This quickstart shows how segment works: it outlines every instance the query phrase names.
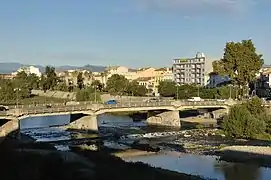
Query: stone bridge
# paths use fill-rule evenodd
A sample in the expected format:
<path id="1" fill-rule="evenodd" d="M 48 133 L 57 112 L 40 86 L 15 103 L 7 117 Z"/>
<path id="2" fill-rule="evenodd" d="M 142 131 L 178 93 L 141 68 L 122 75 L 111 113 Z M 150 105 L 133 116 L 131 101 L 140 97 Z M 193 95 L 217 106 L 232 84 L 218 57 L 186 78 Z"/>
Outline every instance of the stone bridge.
<path id="1" fill-rule="evenodd" d="M 98 131 L 97 116 L 104 113 L 119 112 L 143 111 L 147 111 L 148 113 L 147 123 L 154 125 L 169 126 L 179 127 L 181 126 L 179 114 L 179 111 L 190 109 L 209 108 L 221 108 L 228 109 L 234 103 L 224 102 L 220 102 L 212 100 L 195 102 L 181 101 L 172 101 L 150 102 L 127 102 L 119 103 L 114 105 L 110 105 L 90 103 L 84 102 L 77 105 L 73 105 L 53 104 L 51 108 L 46 107 L 45 105 L 31 106 L 32 105 L 25 106 L 21 106 L 18 108 L 12 108 L 4 114 L 6 119 L 10 119 L 12 122 L 7 123 L 1 127 L 0 134 L 3 136 L 14 129 L 18 129 L 18 125 L 19 121 L 29 117 L 40 116 L 70 115 L 77 114 L 82 114 L 87 115 L 70 123 L 70 128 L 81 129 L 85 129 L 89 130 Z"/>

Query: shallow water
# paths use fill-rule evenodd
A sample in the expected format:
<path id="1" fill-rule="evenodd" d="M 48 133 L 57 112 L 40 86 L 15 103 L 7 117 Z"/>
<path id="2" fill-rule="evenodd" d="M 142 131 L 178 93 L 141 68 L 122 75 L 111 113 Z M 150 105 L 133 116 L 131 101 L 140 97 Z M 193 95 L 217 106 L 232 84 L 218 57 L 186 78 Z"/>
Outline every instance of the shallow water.
<path id="1" fill-rule="evenodd" d="M 238 163 L 230 163 L 222 161 L 219 162 L 217 157 L 213 156 L 207 156 L 184 154 L 178 155 L 160 154 L 157 155 L 139 156 L 128 157 L 122 158 L 128 162 L 138 162 L 138 161 L 149 164 L 149 165 L 178 172 L 181 172 L 189 174 L 198 175 L 202 176 L 206 178 L 212 178 L 220 180 L 270 180 L 271 176 L 271 168 L 265 168 L 254 165 Z"/>
<path id="2" fill-rule="evenodd" d="M 221 180 L 271 180 L 271 169 L 260 167 L 253 165 L 237 163 L 217 162 L 216 157 L 184 154 L 180 155 L 158 154 L 160 155 L 141 156 L 125 158 L 126 161 L 139 161 L 158 167 L 184 173 L 203 176 L 209 178 L 213 178 Z M 28 135 L 37 141 L 44 142 L 77 139 L 86 137 L 89 135 L 76 132 L 67 132 L 60 127 L 67 124 L 71 121 L 69 116 L 49 116 L 47 117 L 34 117 L 25 119 L 20 121 L 20 131 L 23 133 Z M 156 129 L 148 128 L 145 122 L 133 122 L 132 118 L 125 116 L 117 116 L 105 114 L 98 117 L 98 124 L 100 129 L 107 128 L 111 128 L 115 129 L 115 127 L 128 129 L 132 131 L 133 130 L 144 129 L 145 132 L 152 132 L 163 131 L 163 129 Z M 105 141 L 105 146 L 121 149 L 127 149 L 128 147 L 122 144 L 112 141 Z M 69 151 L 69 145 L 66 143 L 55 145 L 58 150 L 65 151 Z M 171 131 L 169 130 L 164 130 L 165 131 Z"/>

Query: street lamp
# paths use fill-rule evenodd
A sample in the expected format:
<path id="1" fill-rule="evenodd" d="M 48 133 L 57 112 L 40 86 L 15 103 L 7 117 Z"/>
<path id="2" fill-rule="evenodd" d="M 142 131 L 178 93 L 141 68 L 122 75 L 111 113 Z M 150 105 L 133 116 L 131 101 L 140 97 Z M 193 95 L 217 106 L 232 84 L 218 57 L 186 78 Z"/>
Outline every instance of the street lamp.
<path id="1" fill-rule="evenodd" d="M 229 83 L 230 90 L 229 99 L 232 99 L 232 86 L 234 85 L 230 84 Z"/>
<path id="2" fill-rule="evenodd" d="M 176 97 L 177 101 L 179 98 L 179 88 L 180 84 L 179 83 L 175 86 L 177 86 Z"/>
<path id="3" fill-rule="evenodd" d="M 19 101 L 18 103 L 19 99 L 19 93 L 18 92 L 22 90 L 19 88 L 15 88 L 14 90 L 16 93 L 16 108 L 18 108 L 18 107 Z"/>
<path id="4" fill-rule="evenodd" d="M 198 94 L 197 92 L 199 98 L 200 96 L 200 94 L 199 89 L 200 85 L 199 83 L 197 87 L 198 89 Z"/>
<path id="5" fill-rule="evenodd" d="M 97 102 L 96 89 L 96 84 L 94 87 L 95 100 L 95 104 Z"/>

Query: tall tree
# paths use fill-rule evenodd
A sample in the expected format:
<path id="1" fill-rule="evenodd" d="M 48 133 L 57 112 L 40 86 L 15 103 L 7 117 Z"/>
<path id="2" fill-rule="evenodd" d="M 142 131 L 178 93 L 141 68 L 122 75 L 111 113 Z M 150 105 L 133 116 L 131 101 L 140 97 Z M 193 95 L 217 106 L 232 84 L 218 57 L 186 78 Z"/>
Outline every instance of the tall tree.
<path id="1" fill-rule="evenodd" d="M 77 86 L 80 90 L 81 89 L 84 87 L 84 82 L 83 73 L 81 72 L 79 72 L 77 76 Z"/>
<path id="2" fill-rule="evenodd" d="M 125 93 L 126 93 L 129 82 L 128 79 L 127 79 L 123 76 L 121 75 L 115 74 L 113 75 L 109 78 L 107 82 L 107 86 L 106 88 L 108 92 L 113 94 L 122 95 Z"/>
<path id="3" fill-rule="evenodd" d="M 161 96 L 168 97 L 174 97 L 176 94 L 177 90 L 176 83 L 172 81 L 162 81 L 159 83 L 158 90 L 158 91 Z"/>
<path id="4" fill-rule="evenodd" d="M 43 82 L 42 87 L 44 91 L 51 89 L 52 89 L 56 86 L 57 82 L 57 78 L 58 79 L 56 74 L 55 72 L 55 68 L 51 66 L 46 66 L 45 71 L 45 76 L 41 78 L 43 78 Z"/>
<path id="5" fill-rule="evenodd" d="M 224 54 L 223 58 L 219 61 L 214 62 L 213 65 L 214 71 L 220 74 L 227 75 L 229 75 L 232 80 L 233 80 L 235 84 L 241 87 L 247 86 L 249 83 L 254 81 L 256 76 L 256 74 L 260 69 L 263 64 L 263 62 L 262 55 L 258 54 L 257 55 L 256 49 L 252 41 L 253 40 L 244 40 L 240 42 L 227 42 L 224 50 Z"/>
<path id="6" fill-rule="evenodd" d="M 91 85 L 92 87 L 97 89 L 98 91 L 102 92 L 104 87 L 104 85 L 98 80 L 94 80 Z"/>

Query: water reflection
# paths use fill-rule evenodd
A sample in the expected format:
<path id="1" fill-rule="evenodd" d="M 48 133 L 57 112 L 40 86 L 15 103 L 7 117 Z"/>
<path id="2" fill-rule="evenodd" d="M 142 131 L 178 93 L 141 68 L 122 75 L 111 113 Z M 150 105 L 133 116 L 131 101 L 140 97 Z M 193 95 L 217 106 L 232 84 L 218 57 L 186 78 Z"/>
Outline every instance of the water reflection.
<path id="1" fill-rule="evenodd" d="M 263 172 L 269 170 L 267 169 L 258 167 L 258 166 L 250 164 L 233 163 L 217 162 L 219 163 L 215 163 L 214 167 L 217 172 L 223 174 L 225 180 L 236 180 L 240 179 L 249 180 L 265 180 L 268 178 L 266 173 Z M 270 172 L 269 175 L 271 175 Z"/>
<path id="2" fill-rule="evenodd" d="M 58 116 L 49 116 L 35 117 L 31 117 L 20 120 L 20 129 L 27 129 L 32 128 L 30 129 L 37 128 L 45 128 L 53 126 L 58 126 L 65 125 L 70 123 L 70 116 L 68 115 L 60 115 Z"/>
<path id="3" fill-rule="evenodd" d="M 134 122 L 132 118 L 128 116 L 123 116 L 108 114 L 102 114 L 98 116 L 98 126 L 101 127 L 143 127 L 147 126 L 147 125 L 145 121 L 140 121 Z"/>
<path id="4" fill-rule="evenodd" d="M 208 178 L 212 178 L 220 180 L 269 180 L 271 176 L 271 169 L 265 168 L 261 168 L 256 166 L 244 164 L 239 164 L 223 162 L 218 162 L 217 157 L 196 155 L 182 154 L 178 156 L 174 155 L 164 154 L 157 155 L 143 156 L 131 157 L 127 157 L 123 159 L 127 161 L 136 162 L 140 161 L 151 165 L 155 167 L 159 167 L 164 169 L 168 169 L 173 171 L 202 176 Z"/>

